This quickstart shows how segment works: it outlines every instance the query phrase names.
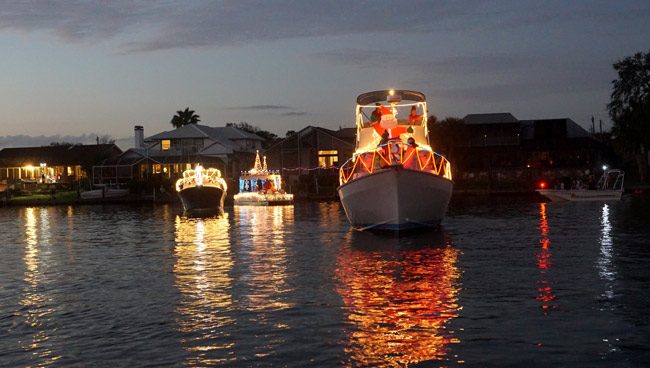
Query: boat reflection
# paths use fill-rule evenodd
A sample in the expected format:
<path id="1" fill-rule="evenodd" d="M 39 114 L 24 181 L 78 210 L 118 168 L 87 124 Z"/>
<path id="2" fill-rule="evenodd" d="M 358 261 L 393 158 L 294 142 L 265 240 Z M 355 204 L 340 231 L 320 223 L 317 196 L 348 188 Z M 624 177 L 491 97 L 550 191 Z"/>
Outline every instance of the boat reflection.
<path id="1" fill-rule="evenodd" d="M 616 271 L 613 264 L 613 242 L 611 234 L 612 226 L 610 221 L 609 206 L 608 204 L 603 204 L 601 216 L 601 236 L 599 240 L 600 246 L 600 253 L 597 262 L 597 266 L 599 275 L 606 283 L 606 289 L 602 296 L 607 299 L 614 299 L 614 290 L 613 286 L 616 276 Z"/>
<path id="2" fill-rule="evenodd" d="M 177 261 L 174 266 L 175 284 L 182 297 L 176 310 L 180 316 L 177 320 L 179 331 L 183 333 L 181 344 L 188 354 L 186 365 L 199 366 L 221 364 L 235 360 L 233 352 L 234 344 L 225 327 L 235 323 L 232 313 L 234 309 L 232 293 L 232 278 L 230 274 L 234 264 L 230 245 L 228 214 L 218 218 L 192 218 L 176 217 L 176 232 L 174 253 Z"/>
<path id="3" fill-rule="evenodd" d="M 448 327 L 450 320 L 457 317 L 461 308 L 458 303 L 459 281 L 461 273 L 457 266 L 459 251 L 440 233 L 425 233 L 408 237 L 389 237 L 351 231 L 347 235 L 337 262 L 338 291 L 344 303 L 350 325 L 345 350 L 349 357 L 348 365 L 393 366 L 404 366 L 418 362 L 447 359 L 449 344 L 461 342 Z"/>
<path id="4" fill-rule="evenodd" d="M 18 312 L 32 331 L 31 339 L 23 341 L 22 350 L 31 352 L 36 366 L 49 366 L 55 363 L 60 357 L 50 349 L 50 337 L 48 333 L 48 321 L 54 312 L 52 300 L 43 292 L 43 285 L 46 280 L 43 269 L 45 266 L 42 261 L 49 255 L 50 237 L 50 229 L 48 208 L 38 208 L 24 208 L 25 238 L 25 253 L 24 258 L 25 268 L 24 277 L 25 285 L 20 303 L 24 307 Z"/>
<path id="5" fill-rule="evenodd" d="M 251 241 L 241 245 L 245 248 L 242 254 L 243 260 L 242 265 L 248 266 L 247 271 L 241 277 L 241 281 L 246 290 L 242 296 L 241 307 L 254 312 L 275 311 L 290 308 L 293 304 L 288 301 L 287 294 L 293 291 L 293 287 L 287 282 L 287 266 L 289 262 L 288 250 L 285 244 L 285 237 L 291 235 L 294 218 L 294 206 L 234 206 L 234 215 L 239 224 L 237 231 L 249 237 Z"/>
<path id="6" fill-rule="evenodd" d="M 537 256 L 537 266 L 540 271 L 540 278 L 537 283 L 538 285 L 538 294 L 536 298 L 540 303 L 544 314 L 547 315 L 550 310 L 557 309 L 557 304 L 555 304 L 555 296 L 552 289 L 552 284 L 548 279 L 547 273 L 551 267 L 551 257 L 549 233 L 549 225 L 547 217 L 546 203 L 540 203 L 540 220 L 539 224 L 540 236 L 540 250 Z"/>

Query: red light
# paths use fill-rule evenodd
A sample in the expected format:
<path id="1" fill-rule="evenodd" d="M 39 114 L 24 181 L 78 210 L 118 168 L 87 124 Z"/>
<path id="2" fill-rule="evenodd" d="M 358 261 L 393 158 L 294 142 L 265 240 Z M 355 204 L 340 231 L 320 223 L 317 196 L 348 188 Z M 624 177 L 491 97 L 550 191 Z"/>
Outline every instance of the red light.
<path id="1" fill-rule="evenodd" d="M 542 189 L 544 189 L 546 186 L 546 182 L 543 181 L 539 183 L 539 187 Z"/>

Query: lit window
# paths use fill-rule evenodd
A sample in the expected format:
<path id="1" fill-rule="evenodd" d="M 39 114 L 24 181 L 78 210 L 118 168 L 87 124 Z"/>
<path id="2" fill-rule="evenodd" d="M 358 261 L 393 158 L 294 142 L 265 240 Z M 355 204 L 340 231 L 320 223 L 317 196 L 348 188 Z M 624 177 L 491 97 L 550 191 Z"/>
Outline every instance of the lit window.
<path id="1" fill-rule="evenodd" d="M 319 167 L 329 167 L 336 166 L 338 163 L 338 151 L 336 150 L 319 150 L 318 153 L 318 161 Z"/>
<path id="2" fill-rule="evenodd" d="M 171 145 L 171 141 L 169 140 L 162 140 L 161 143 L 161 148 L 164 152 L 165 151 L 169 150 Z"/>

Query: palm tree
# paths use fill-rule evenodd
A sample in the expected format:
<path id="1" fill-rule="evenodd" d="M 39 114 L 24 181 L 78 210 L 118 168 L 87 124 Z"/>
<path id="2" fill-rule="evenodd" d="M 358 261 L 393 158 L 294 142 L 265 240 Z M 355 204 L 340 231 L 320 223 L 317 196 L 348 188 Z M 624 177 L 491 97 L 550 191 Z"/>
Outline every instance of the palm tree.
<path id="1" fill-rule="evenodd" d="M 618 79 L 612 82 L 611 102 L 607 106 L 608 110 L 614 124 L 612 131 L 616 146 L 626 148 L 623 153 L 635 158 L 638 167 L 640 180 L 645 182 L 647 178 L 647 162 L 646 153 L 650 146 L 650 51 L 646 53 L 637 53 L 617 62 L 613 66 L 618 74 Z"/>
<path id="2" fill-rule="evenodd" d="M 200 120 L 200 116 L 195 114 L 195 110 L 190 110 L 188 106 L 184 111 L 180 110 L 176 112 L 176 115 L 174 115 L 170 122 L 175 128 L 178 128 L 190 124 L 197 124 Z"/>

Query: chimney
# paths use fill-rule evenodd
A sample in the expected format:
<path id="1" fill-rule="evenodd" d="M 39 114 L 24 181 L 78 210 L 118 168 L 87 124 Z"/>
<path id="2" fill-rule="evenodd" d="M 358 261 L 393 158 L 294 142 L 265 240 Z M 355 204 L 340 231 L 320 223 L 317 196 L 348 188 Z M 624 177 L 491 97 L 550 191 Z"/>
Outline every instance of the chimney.
<path id="1" fill-rule="evenodd" d="M 134 138 L 135 136 L 134 142 L 135 148 L 144 148 L 144 133 L 143 126 L 137 125 L 134 128 Z"/>

